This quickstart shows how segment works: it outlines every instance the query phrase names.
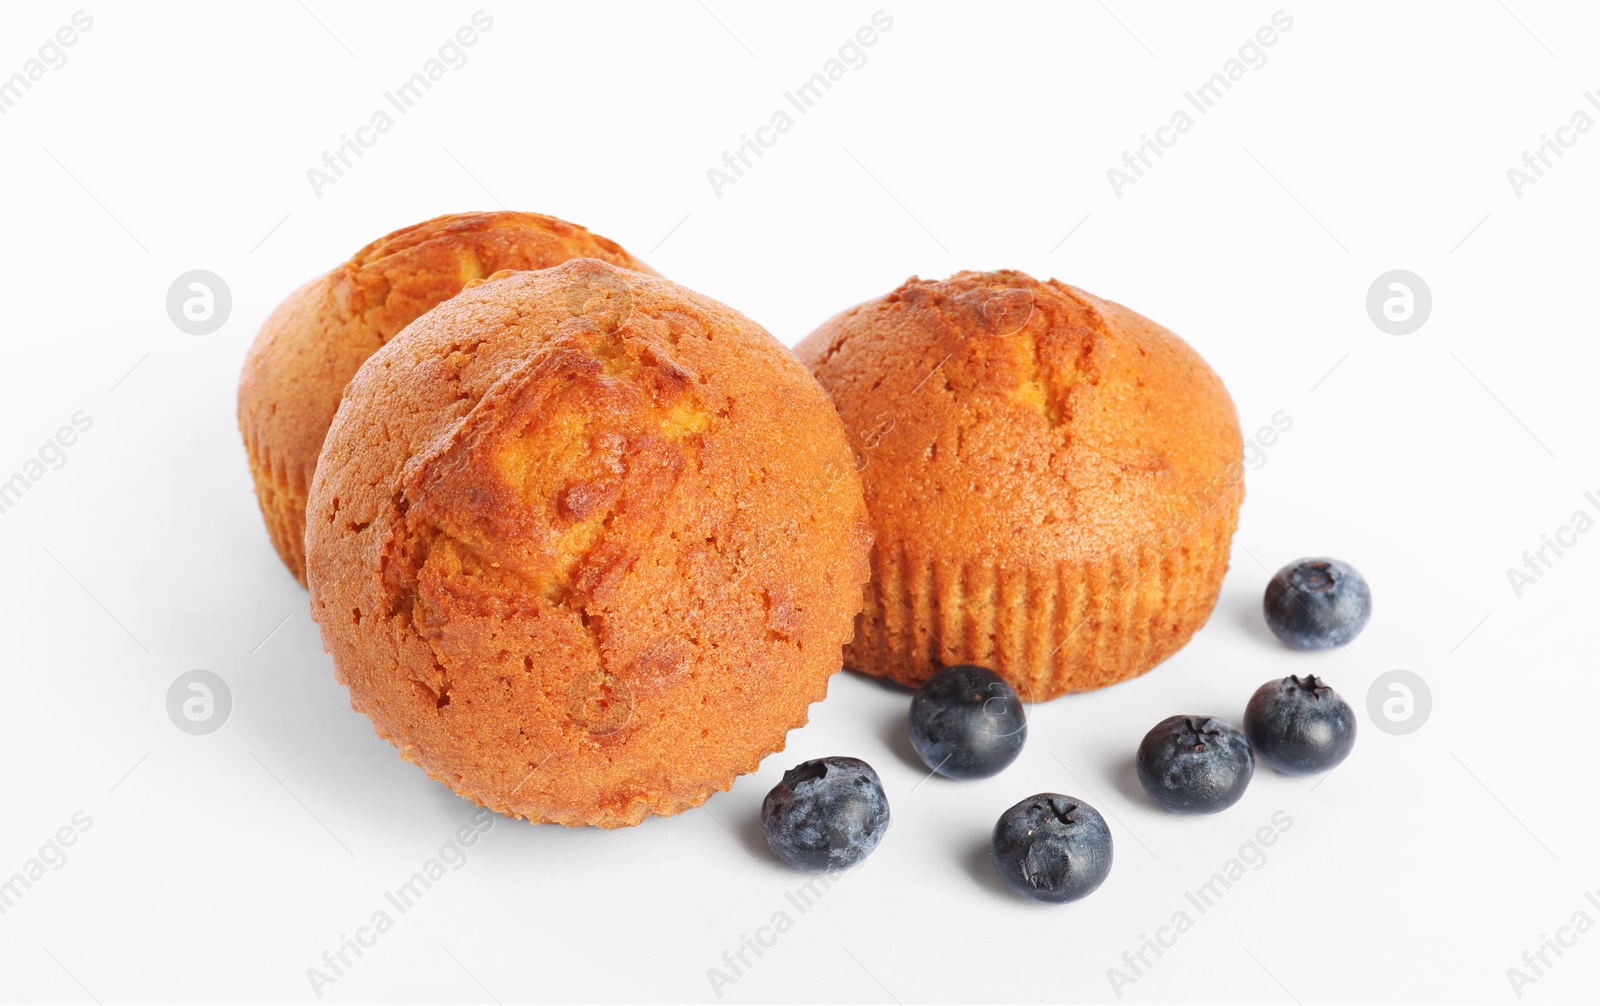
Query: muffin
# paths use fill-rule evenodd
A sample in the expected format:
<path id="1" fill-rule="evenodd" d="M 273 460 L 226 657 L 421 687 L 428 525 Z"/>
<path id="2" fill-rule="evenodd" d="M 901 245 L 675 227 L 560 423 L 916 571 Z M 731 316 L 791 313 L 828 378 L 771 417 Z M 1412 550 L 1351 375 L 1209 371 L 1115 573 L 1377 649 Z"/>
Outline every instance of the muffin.
<path id="1" fill-rule="evenodd" d="M 842 313 L 821 326 L 796 350 L 832 397 L 859 452 L 873 532 L 872 579 L 845 663 L 864 673 L 916 686 L 944 665 L 976 664 L 993 668 L 1033 702 L 1138 676 L 1179 649 L 1208 618 L 1220 588 L 1243 494 L 1242 444 L 1235 409 L 1220 380 L 1182 339 L 1133 311 L 1062 283 L 1003 272 L 962 272 L 940 283 L 913 278 L 893 293 Z"/>
<path id="2" fill-rule="evenodd" d="M 311 488 L 306 539 L 312 611 L 353 705 L 408 759 L 468 799 L 529 821 L 616 827 L 696 806 L 777 749 L 825 692 L 860 607 L 870 538 L 861 486 L 842 425 L 820 386 L 782 345 L 738 312 L 665 280 L 580 258 L 546 271 L 499 273 L 434 309 L 377 352 L 353 379 L 330 429 Z"/>
<path id="3" fill-rule="evenodd" d="M 305 501 L 322 443 L 347 383 L 371 354 L 420 315 L 459 292 L 466 282 L 505 269 L 543 269 L 577 257 L 597 258 L 635 271 L 652 272 L 614 242 L 554 217 L 516 212 L 446 215 L 397 231 L 366 246 L 345 263 L 296 290 L 270 315 L 250 351 L 240 379 L 238 415 L 259 502 L 273 545 L 289 569 L 304 584 Z"/>

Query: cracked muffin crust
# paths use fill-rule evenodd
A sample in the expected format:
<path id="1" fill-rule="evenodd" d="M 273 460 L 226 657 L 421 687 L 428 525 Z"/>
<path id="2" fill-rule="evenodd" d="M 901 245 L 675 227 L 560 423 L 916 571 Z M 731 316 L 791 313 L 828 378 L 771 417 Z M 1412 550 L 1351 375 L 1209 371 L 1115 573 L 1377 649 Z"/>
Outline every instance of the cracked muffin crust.
<path id="1" fill-rule="evenodd" d="M 815 380 L 781 344 L 738 312 L 664 280 L 580 258 L 546 271 L 498 274 L 434 309 L 376 353 L 352 380 L 327 438 L 310 494 L 307 546 L 312 610 L 351 702 L 407 758 L 466 798 L 528 820 L 616 827 L 696 806 L 777 749 L 825 692 L 860 607 L 870 540 L 861 486 L 839 418 Z"/>
<path id="2" fill-rule="evenodd" d="M 1220 588 L 1243 494 L 1242 441 L 1233 404 L 1221 382 L 1192 349 L 1170 331 L 1121 306 L 1061 283 L 1004 272 L 963 272 L 943 281 L 910 280 L 898 290 L 831 318 L 796 349 L 834 400 L 859 455 L 874 538 L 871 581 L 845 665 L 865 673 L 916 686 L 944 665 L 973 664 L 994 668 L 1032 702 L 1137 676 L 1178 650 L 1208 618 Z"/>
<path id="3" fill-rule="evenodd" d="M 256 337 L 240 377 L 238 416 L 259 502 L 274 547 L 295 576 L 304 584 L 305 502 L 323 440 L 346 385 L 369 356 L 413 320 L 460 291 L 466 283 L 504 269 L 532 270 L 550 267 L 576 257 L 592 257 L 639 272 L 653 272 L 612 241 L 553 217 L 517 211 L 446 215 L 393 232 L 361 249 L 347 262 L 298 289 L 275 310 Z"/>

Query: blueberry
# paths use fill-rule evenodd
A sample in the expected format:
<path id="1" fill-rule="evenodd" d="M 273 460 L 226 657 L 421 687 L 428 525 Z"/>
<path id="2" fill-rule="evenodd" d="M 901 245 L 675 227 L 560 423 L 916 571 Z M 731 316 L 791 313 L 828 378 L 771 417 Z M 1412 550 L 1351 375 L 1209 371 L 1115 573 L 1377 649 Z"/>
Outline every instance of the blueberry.
<path id="1" fill-rule="evenodd" d="M 765 798 L 762 808 L 763 827 L 770 848 L 788 865 L 807 872 L 820 873 L 846 869 L 863 861 L 877 846 L 890 824 L 889 806 L 878 775 L 865 761 L 846 757 L 831 757 L 804 762 L 789 770 Z"/>
<path id="2" fill-rule="evenodd" d="M 1076 798 L 1045 792 L 1028 798 L 1007 810 L 997 821 L 992 838 L 993 859 L 999 876 L 1012 891 L 1032 901 L 1062 903 L 1079 900 L 1095 891 L 1107 879 L 1113 860 L 1113 842 L 1105 821 L 1095 809 Z"/>
<path id="3" fill-rule="evenodd" d="M 1249 743 L 1243 733 L 1226 722 L 1202 716 L 1172 716 L 1153 727 L 1139 745 L 1136 761 L 1139 780 L 1150 797 L 1160 806 L 1176 813 L 1214 813 L 1230 807 L 1242 796 L 1253 775 L 1254 761 Z"/>
<path id="4" fill-rule="evenodd" d="M 1270 581 L 1265 591 L 1263 605 L 1266 620 L 1273 633 L 1286 644 L 1297 649 L 1316 650 L 1345 645 L 1363 630 L 1371 614 L 1371 595 L 1367 583 L 1354 568 L 1338 560 L 1322 558 L 1304 558 L 1284 567 Z"/>
<path id="5" fill-rule="evenodd" d="M 957 665 L 941 668 L 920 687 L 912 699 L 910 710 L 910 736 L 913 747 L 930 769 L 944 776 L 957 779 L 985 778 L 997 774 L 1017 759 L 1026 738 L 1026 720 L 1022 703 L 1014 688 L 990 669 L 969 665 Z"/>
<path id="6" fill-rule="evenodd" d="M 1304 678 L 1292 676 L 1265 684 L 1254 693 L 1247 706 L 1244 719 L 1245 731 L 1257 755 L 1277 771 L 1291 776 L 1325 771 L 1340 763 L 1352 750 L 1356 734 L 1356 718 L 1349 704 L 1331 688 L 1313 675 Z"/>

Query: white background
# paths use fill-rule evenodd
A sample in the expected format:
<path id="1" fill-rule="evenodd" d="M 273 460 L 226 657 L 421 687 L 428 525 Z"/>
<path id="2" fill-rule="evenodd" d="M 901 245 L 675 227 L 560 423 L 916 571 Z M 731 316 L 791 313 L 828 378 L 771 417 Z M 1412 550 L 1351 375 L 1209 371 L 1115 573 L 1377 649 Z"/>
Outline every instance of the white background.
<path id="1" fill-rule="evenodd" d="M 332 987 L 325 1001 L 716 1000 L 706 971 L 781 908 L 799 882 L 761 843 L 758 804 L 786 767 L 816 755 L 865 757 L 884 777 L 896 823 L 879 849 L 722 992 L 725 1000 L 1111 1000 L 1108 973 L 1279 809 L 1294 820 L 1262 868 L 1243 879 L 1132 986 L 1124 1001 L 1515 1000 L 1506 970 L 1573 916 L 1600 882 L 1594 839 L 1595 621 L 1600 535 L 1588 534 L 1518 599 L 1505 574 L 1600 489 L 1594 433 L 1597 130 L 1518 198 L 1505 173 L 1599 89 L 1600 9 L 1523 1 L 1285 6 L 1294 27 L 1143 179 L 1116 197 L 1104 173 L 1271 18 L 1275 4 L 885 6 L 894 27 L 742 180 L 716 197 L 704 173 L 879 10 L 875 2 L 746 7 L 726 0 L 627 5 L 485 3 L 494 27 L 344 178 L 316 197 L 304 173 L 479 9 L 477 4 L 92 6 L 93 28 L 0 119 L 4 195 L 0 250 L 0 478 L 10 476 L 78 409 L 94 426 L 0 522 L 5 649 L 0 724 L 0 876 L 17 869 L 78 809 L 94 819 L 67 860 L 0 917 L 0 998 L 28 1000 L 313 1000 L 306 971 L 383 903 L 475 809 L 395 756 L 337 687 L 301 590 L 279 563 L 261 526 L 233 414 L 237 373 L 259 323 L 288 291 L 385 232 L 441 213 L 504 206 L 571 218 L 621 242 L 669 277 L 739 308 L 791 345 L 834 312 L 919 276 L 1004 266 L 1057 277 L 1128 305 L 1182 333 L 1226 380 L 1248 431 L 1283 409 L 1294 424 L 1251 474 L 1231 569 L 1213 619 L 1184 651 L 1138 681 L 1033 708 L 1029 745 L 1011 769 L 987 782 L 926 781 L 903 739 L 906 694 L 845 673 L 782 753 L 698 810 L 613 833 L 498 822 L 477 847 Z M 1240 804 L 1215 818 L 1182 819 L 1154 809 L 1131 780 L 1131 754 L 1146 728 L 1174 712 L 1238 717 L 1257 684 L 1292 672 L 1325 674 L 1363 719 L 1355 754 L 1322 783 L 1261 772 Z M 1111 879 L 1090 900 L 1054 909 L 1019 902 L 997 885 L 984 850 L 997 814 L 1041 789 L 1082 796 L 1107 813 L 1118 845 Z M 1367 574 L 1377 602 L 1370 628 L 1344 653 L 1296 655 L 1275 644 L 1258 615 L 1268 570 L 1307 553 L 1340 556 Z M 1433 717 L 1409 737 L 1382 733 L 1365 713 L 1368 684 L 1394 667 L 1420 673 L 1433 690 Z M 1365 313 L 1367 286 L 1394 267 L 1416 271 L 1432 288 L 1433 315 L 1415 335 L 1384 335 Z M 195 267 L 219 273 L 233 291 L 232 317 L 215 335 L 184 335 L 164 311 L 168 284 Z M 225 677 L 235 709 L 220 733 L 189 737 L 167 720 L 167 685 L 193 667 Z M 0 12 L 0 77 L 15 72 L 77 8 L 37 2 Z M 1522 994 L 1531 1003 L 1593 996 L 1600 983 L 1600 936 L 1590 932 Z"/>

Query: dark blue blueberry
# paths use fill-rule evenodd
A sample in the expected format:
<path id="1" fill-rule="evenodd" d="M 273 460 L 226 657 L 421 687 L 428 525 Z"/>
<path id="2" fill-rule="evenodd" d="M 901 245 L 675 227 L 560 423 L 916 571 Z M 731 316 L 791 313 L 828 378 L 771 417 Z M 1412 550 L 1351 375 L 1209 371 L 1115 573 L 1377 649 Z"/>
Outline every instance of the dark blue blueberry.
<path id="1" fill-rule="evenodd" d="M 1172 716 L 1153 727 L 1139 745 L 1136 761 L 1139 780 L 1150 797 L 1160 806 L 1176 813 L 1213 813 L 1231 806 L 1242 796 L 1253 775 L 1254 761 L 1249 743 L 1243 733 L 1226 722 L 1202 716 Z"/>
<path id="2" fill-rule="evenodd" d="M 913 747 L 931 770 L 956 780 L 994 776 L 1013 762 L 1020 753 L 1026 738 L 1026 718 L 1020 698 L 1014 688 L 990 669 L 969 665 L 957 665 L 941 668 L 916 691 L 910 707 L 910 736 Z"/>
<path id="3" fill-rule="evenodd" d="M 1113 860 L 1113 842 L 1105 821 L 1094 808 L 1075 798 L 1049 792 L 1029 797 L 1006 811 L 999 819 L 993 832 L 992 849 L 995 866 L 1002 881 L 1014 892 L 1031 900 L 1050 903 L 1064 903 L 1081 899 L 1096 890 L 1108 876 Z"/>
<path id="4" fill-rule="evenodd" d="M 849 757 L 830 757 L 802 763 L 784 774 L 783 780 L 768 793 L 762 807 L 762 821 L 768 844 L 781 860 L 795 868 L 814 873 L 844 870 L 864 860 L 877 846 L 890 824 L 889 806 L 878 775 L 866 762 Z"/>
<path id="5" fill-rule="evenodd" d="M 1301 775 L 1325 771 L 1340 763 L 1352 750 L 1356 734 L 1356 718 L 1349 704 L 1332 689 L 1313 675 L 1304 678 L 1293 676 L 1264 684 L 1253 695 L 1245 711 L 1244 728 L 1257 756 L 1279 772 L 1290 775 Z"/>
<path id="6" fill-rule="evenodd" d="M 1270 581 L 1265 591 L 1263 604 L 1266 620 L 1272 632 L 1284 643 L 1296 649 L 1316 650 L 1345 645 L 1363 630 L 1371 614 L 1371 595 L 1367 583 L 1354 568 L 1340 561 L 1326 558 L 1305 558 L 1284 567 Z"/>

